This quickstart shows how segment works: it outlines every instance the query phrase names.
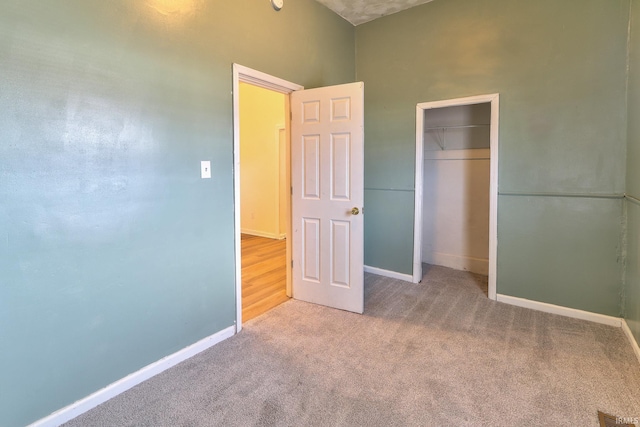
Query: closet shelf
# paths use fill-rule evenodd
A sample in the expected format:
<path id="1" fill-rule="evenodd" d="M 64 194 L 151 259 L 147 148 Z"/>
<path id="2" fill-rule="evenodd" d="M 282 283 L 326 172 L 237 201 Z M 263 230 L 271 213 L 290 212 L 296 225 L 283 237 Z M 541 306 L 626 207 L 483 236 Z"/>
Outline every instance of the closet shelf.
<path id="1" fill-rule="evenodd" d="M 471 128 L 488 127 L 491 125 L 489 124 L 478 124 L 476 125 L 460 125 L 448 126 L 426 127 L 424 129 L 425 131 L 430 130 L 437 130 L 456 129 Z"/>

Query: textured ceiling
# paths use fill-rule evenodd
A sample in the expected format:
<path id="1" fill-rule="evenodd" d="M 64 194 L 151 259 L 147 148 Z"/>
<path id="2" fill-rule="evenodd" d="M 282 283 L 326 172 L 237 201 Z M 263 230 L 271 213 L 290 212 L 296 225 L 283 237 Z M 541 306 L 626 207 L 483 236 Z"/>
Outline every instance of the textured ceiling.
<path id="1" fill-rule="evenodd" d="M 416 6 L 422 4 L 432 1 L 433 0 L 316 0 L 332 10 L 353 24 L 357 25 Z"/>

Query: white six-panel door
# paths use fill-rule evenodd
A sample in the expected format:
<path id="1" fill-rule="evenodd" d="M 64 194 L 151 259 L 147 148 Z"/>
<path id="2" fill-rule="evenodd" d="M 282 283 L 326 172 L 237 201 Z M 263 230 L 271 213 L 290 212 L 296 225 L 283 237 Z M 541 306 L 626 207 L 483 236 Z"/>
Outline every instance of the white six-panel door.
<path id="1" fill-rule="evenodd" d="M 293 250 L 293 298 L 359 313 L 364 310 L 363 263 L 363 117 L 364 86 L 362 82 L 298 91 L 291 93 L 292 212 Z"/>

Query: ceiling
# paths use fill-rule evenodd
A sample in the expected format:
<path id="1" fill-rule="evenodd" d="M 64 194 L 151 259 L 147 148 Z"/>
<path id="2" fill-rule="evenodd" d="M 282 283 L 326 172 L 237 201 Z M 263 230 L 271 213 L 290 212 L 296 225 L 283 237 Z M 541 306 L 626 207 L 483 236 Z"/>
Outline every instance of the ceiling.
<path id="1" fill-rule="evenodd" d="M 316 0 L 320 3 L 337 13 L 355 26 L 388 15 L 422 4 L 432 1 L 433 0 Z"/>

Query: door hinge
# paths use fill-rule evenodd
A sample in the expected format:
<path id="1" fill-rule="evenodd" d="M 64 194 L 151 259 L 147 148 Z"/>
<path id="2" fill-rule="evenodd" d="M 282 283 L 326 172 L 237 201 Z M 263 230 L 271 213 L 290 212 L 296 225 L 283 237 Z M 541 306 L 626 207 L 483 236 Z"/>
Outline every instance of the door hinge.
<path id="1" fill-rule="evenodd" d="M 290 121 L 293 121 L 293 115 L 291 109 L 290 112 Z"/>
<path id="2" fill-rule="evenodd" d="M 294 262 L 295 261 L 291 260 L 291 268 L 295 267 L 294 266 Z"/>
<path id="3" fill-rule="evenodd" d="M 290 189 L 291 191 L 291 195 L 293 195 L 293 189 L 292 185 Z"/>

